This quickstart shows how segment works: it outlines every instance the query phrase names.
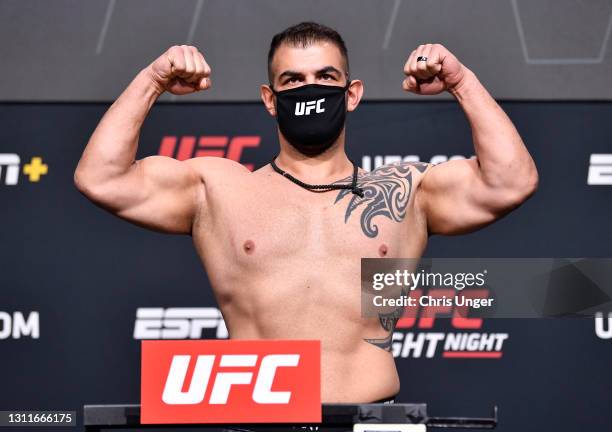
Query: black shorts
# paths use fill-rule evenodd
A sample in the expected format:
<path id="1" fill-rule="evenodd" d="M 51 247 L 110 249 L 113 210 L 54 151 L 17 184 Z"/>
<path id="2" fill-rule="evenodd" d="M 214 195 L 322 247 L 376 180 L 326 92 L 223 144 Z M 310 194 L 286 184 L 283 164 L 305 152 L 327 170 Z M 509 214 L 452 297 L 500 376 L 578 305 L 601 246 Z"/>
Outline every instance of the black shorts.
<path id="1" fill-rule="evenodd" d="M 330 425 L 328 426 L 315 424 L 311 425 L 296 425 L 290 426 L 269 424 L 271 425 L 249 425 L 244 427 L 236 426 L 228 426 L 221 430 L 221 432 L 352 432 L 352 426 L 348 429 L 344 426 L 334 426 Z M 393 404 L 397 395 L 372 402 L 374 404 Z"/>

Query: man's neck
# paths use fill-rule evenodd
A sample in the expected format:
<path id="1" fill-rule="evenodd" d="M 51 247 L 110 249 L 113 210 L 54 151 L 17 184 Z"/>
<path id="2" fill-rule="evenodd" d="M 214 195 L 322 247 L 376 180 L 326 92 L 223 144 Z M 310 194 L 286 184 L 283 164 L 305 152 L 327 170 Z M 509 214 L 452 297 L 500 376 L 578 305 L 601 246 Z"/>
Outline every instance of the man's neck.
<path id="1" fill-rule="evenodd" d="M 337 142 L 322 154 L 314 156 L 308 156 L 299 152 L 289 144 L 285 142 L 281 144 L 281 150 L 279 155 L 276 160 L 276 164 L 283 170 L 304 182 L 312 184 L 324 184 L 331 183 L 352 175 L 353 171 L 353 167 L 344 150 L 344 143 Z"/>

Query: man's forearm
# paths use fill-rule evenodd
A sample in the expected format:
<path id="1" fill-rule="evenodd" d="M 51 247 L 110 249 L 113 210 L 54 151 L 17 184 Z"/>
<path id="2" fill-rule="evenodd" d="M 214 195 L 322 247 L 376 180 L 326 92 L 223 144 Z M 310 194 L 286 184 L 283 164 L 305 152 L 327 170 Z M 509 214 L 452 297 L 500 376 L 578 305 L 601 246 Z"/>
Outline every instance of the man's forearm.
<path id="1" fill-rule="evenodd" d="M 128 170 L 135 160 L 140 129 L 150 109 L 161 93 L 161 89 L 151 78 L 148 70 L 144 69 L 134 79 L 108 110 L 93 133 L 78 165 L 75 175 L 79 182 L 98 184 L 105 180 L 124 173 Z"/>
<path id="2" fill-rule="evenodd" d="M 525 182 L 533 182 L 537 176 L 533 162 L 519 134 L 511 121 L 502 109 L 479 81 L 473 72 L 466 68 L 463 80 L 454 88 L 450 90 L 462 107 L 471 126 L 474 146 L 483 180 L 492 187 L 513 188 L 516 184 L 519 188 Z"/>

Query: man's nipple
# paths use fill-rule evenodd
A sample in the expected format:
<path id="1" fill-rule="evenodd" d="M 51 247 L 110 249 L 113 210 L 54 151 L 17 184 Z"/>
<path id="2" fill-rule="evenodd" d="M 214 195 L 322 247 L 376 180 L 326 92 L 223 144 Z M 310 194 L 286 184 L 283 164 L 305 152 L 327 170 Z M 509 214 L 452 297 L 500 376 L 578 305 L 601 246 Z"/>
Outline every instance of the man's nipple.
<path id="1" fill-rule="evenodd" d="M 379 257 L 384 257 L 386 256 L 388 252 L 388 248 L 387 245 L 383 244 L 379 247 L 378 253 L 379 252 Z"/>

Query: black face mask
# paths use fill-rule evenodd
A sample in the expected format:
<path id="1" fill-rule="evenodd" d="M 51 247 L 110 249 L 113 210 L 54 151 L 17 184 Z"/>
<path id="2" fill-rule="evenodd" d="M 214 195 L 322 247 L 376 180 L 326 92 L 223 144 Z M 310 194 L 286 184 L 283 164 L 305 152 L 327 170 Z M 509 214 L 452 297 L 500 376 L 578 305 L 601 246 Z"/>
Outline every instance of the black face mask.
<path id="1" fill-rule="evenodd" d="M 290 144 L 301 153 L 308 156 L 314 156 L 322 153 L 333 144 L 340 134 L 344 126 L 346 117 L 346 102 L 345 93 L 349 86 L 350 81 L 345 87 L 314 84 L 310 84 L 286 90 L 278 91 L 272 90 L 276 96 L 277 119 L 280 131 Z"/>

